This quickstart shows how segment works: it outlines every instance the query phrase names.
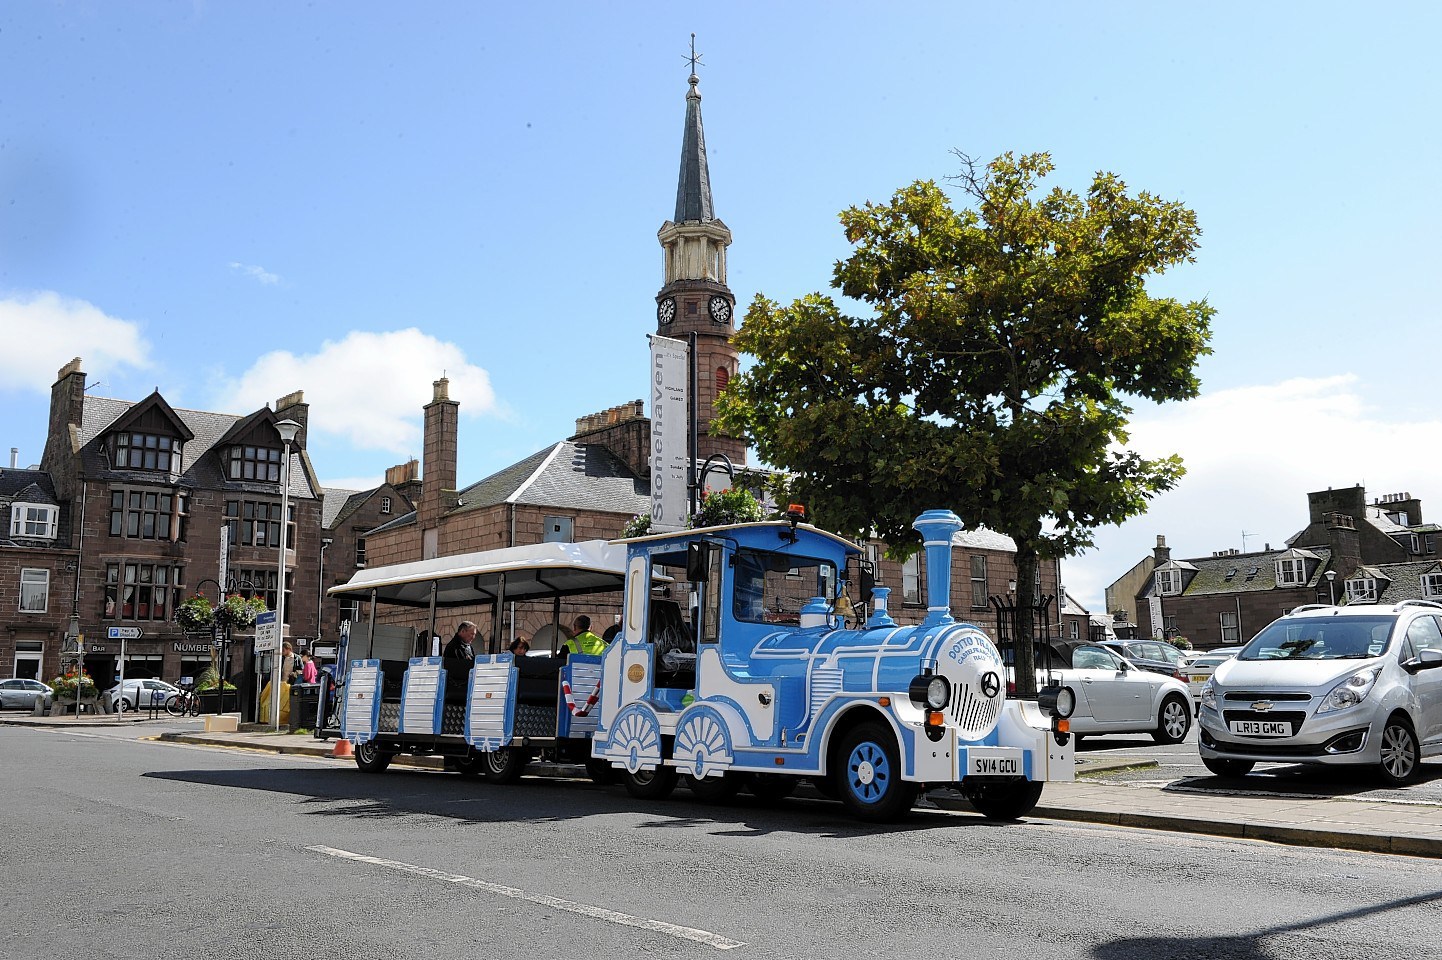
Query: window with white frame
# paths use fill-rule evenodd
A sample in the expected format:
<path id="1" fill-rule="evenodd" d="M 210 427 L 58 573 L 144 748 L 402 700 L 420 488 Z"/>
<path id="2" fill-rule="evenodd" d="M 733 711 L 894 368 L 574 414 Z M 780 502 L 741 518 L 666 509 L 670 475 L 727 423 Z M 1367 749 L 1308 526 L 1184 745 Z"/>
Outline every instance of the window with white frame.
<path id="1" fill-rule="evenodd" d="M 971 608 L 986 608 L 988 604 L 988 592 L 987 559 L 984 555 L 971 555 L 970 560 L 971 600 Z"/>
<path id="2" fill-rule="evenodd" d="M 389 497 L 382 497 L 381 500 L 380 512 L 384 515 L 389 515 L 392 511 L 392 499 Z"/>
<path id="3" fill-rule="evenodd" d="M 11 537 L 22 538 L 54 539 L 57 534 L 58 507 L 53 505 L 35 504 L 14 501 L 11 508 Z"/>
<path id="4" fill-rule="evenodd" d="M 1179 595 L 1182 591 L 1182 584 L 1181 569 L 1161 569 L 1156 572 L 1155 580 L 1157 593 L 1163 596 Z"/>
<path id="5" fill-rule="evenodd" d="M 1365 577 L 1357 577 L 1346 581 L 1345 587 L 1347 599 L 1352 602 L 1375 602 L 1377 598 L 1377 586 L 1375 578 Z"/>
<path id="6" fill-rule="evenodd" d="M 354 624 L 360 621 L 360 601 L 355 598 L 348 598 L 339 600 L 339 608 L 338 613 L 340 621 L 348 621 Z"/>
<path id="7" fill-rule="evenodd" d="M 919 587 L 921 562 L 919 553 L 914 553 L 902 563 L 902 597 L 903 603 L 919 604 L 921 600 Z"/>
<path id="8" fill-rule="evenodd" d="M 1421 584 L 1424 598 L 1433 598 L 1442 597 L 1442 573 L 1429 573 L 1421 575 Z"/>
<path id="9" fill-rule="evenodd" d="M 1220 639 L 1222 644 L 1237 644 L 1239 640 L 1239 617 L 1236 611 L 1222 611 L 1220 615 Z"/>
<path id="10" fill-rule="evenodd" d="M 1072 619 L 1069 623 L 1069 638 L 1074 640 L 1079 639 L 1080 632 L 1079 629 L 1079 621 Z"/>
<path id="11" fill-rule="evenodd" d="M 1302 585 L 1305 581 L 1305 561 L 1301 558 L 1281 558 L 1276 561 L 1276 581 L 1279 586 L 1293 586 Z"/>
<path id="12" fill-rule="evenodd" d="M 48 606 L 48 597 L 50 577 L 50 571 L 46 569 L 22 568 L 20 574 L 19 610 L 22 613 L 46 613 Z"/>

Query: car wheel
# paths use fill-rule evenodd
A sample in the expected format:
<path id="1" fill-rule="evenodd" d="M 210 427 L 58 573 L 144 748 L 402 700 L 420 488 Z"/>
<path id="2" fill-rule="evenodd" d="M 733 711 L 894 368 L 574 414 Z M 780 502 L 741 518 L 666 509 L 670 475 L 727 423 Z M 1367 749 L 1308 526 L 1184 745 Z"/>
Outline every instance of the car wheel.
<path id="1" fill-rule="evenodd" d="M 1043 783 L 1038 781 L 990 783 L 962 783 L 961 791 L 971 805 L 986 818 L 994 820 L 1014 820 L 1023 816 L 1034 808 L 1042 795 Z"/>
<path id="2" fill-rule="evenodd" d="M 649 770 L 639 770 L 634 773 L 627 771 L 622 772 L 623 784 L 630 795 L 638 799 L 653 800 L 665 799 L 671 794 L 678 782 L 678 772 L 675 768 L 662 766 Z"/>
<path id="3" fill-rule="evenodd" d="M 1191 727 L 1191 713 L 1190 706 L 1182 696 L 1173 694 L 1165 698 L 1159 710 L 1158 725 L 1152 735 L 1155 742 L 1163 744 L 1174 744 L 1184 741 Z"/>
<path id="4" fill-rule="evenodd" d="M 394 757 L 393 753 L 379 749 L 374 741 L 369 741 L 355 745 L 354 758 L 358 768 L 363 772 L 372 773 L 379 773 L 387 769 Z"/>
<path id="5" fill-rule="evenodd" d="M 859 819 L 870 822 L 890 822 L 901 818 L 909 811 L 915 799 L 918 786 L 902 780 L 899 753 L 894 735 L 889 728 L 879 723 L 867 722 L 853 729 L 842 739 L 836 758 L 833 775 L 840 798 L 851 814 Z"/>
<path id="6" fill-rule="evenodd" d="M 118 702 L 118 712 L 129 712 L 134 709 L 130 701 L 126 698 L 121 698 Z"/>
<path id="7" fill-rule="evenodd" d="M 1254 767 L 1254 761 L 1249 761 L 1203 757 L 1202 762 L 1207 769 L 1217 776 L 1230 779 L 1245 777 Z"/>
<path id="8" fill-rule="evenodd" d="M 1415 778 L 1420 760 L 1420 751 L 1416 737 L 1409 722 L 1399 715 L 1389 719 L 1382 733 L 1380 746 L 1381 758 L 1377 771 L 1383 783 L 1390 786 L 1403 786 Z"/>

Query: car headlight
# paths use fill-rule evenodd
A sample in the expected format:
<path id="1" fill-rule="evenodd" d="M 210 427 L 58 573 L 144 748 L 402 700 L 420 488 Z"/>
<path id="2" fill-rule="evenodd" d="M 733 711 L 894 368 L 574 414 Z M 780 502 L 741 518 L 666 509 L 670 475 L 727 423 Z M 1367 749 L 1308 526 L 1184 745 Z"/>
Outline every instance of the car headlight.
<path id="1" fill-rule="evenodd" d="M 1318 714 L 1333 712 L 1350 708 L 1362 703 L 1373 688 L 1381 670 L 1381 666 L 1364 669 L 1338 682 L 1323 698 L 1322 703 L 1317 710 Z"/>
<path id="2" fill-rule="evenodd" d="M 1216 710 L 1216 693 L 1211 679 L 1208 679 L 1204 684 L 1199 694 L 1199 701 L 1201 707 Z"/>
<path id="3" fill-rule="evenodd" d="M 923 705 L 933 710 L 940 710 L 945 708 L 949 702 L 951 689 L 948 681 L 944 677 L 933 674 L 924 674 L 918 676 L 911 681 L 908 692 L 911 700 L 919 706 Z"/>

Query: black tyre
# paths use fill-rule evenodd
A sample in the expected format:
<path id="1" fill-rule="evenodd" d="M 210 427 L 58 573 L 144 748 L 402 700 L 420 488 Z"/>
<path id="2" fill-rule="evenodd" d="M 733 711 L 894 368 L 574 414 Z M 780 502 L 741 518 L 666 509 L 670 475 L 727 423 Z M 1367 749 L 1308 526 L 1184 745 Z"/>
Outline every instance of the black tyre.
<path id="1" fill-rule="evenodd" d="M 505 784 L 514 782 L 521 776 L 530 759 L 527 751 L 521 748 L 511 747 L 503 747 L 498 750 L 482 754 L 484 776 L 490 783 Z"/>
<path id="2" fill-rule="evenodd" d="M 761 802 L 775 803 L 785 799 L 793 794 L 798 783 L 798 777 L 769 773 L 752 773 L 746 781 L 746 789 Z"/>
<path id="3" fill-rule="evenodd" d="M 741 776 L 728 772 L 718 776 L 699 778 L 688 775 L 684 778 L 685 785 L 700 802 L 720 804 L 728 803 L 735 799 L 743 784 Z"/>
<path id="4" fill-rule="evenodd" d="M 1376 770 L 1382 783 L 1389 786 L 1398 787 L 1408 784 L 1416 777 L 1420 761 L 1420 750 L 1416 736 L 1409 722 L 1400 714 L 1389 719 L 1382 733 L 1380 742 L 1381 760 Z"/>
<path id="5" fill-rule="evenodd" d="M 189 701 L 189 712 L 191 716 L 198 717 L 201 711 L 201 702 L 199 696 L 194 696 Z"/>
<path id="6" fill-rule="evenodd" d="M 623 772 L 622 777 L 623 784 L 630 795 L 638 799 L 655 800 L 665 799 L 672 793 L 678 782 L 678 772 L 675 768 L 662 766 L 651 770 L 643 770 L 635 773 Z"/>
<path id="7" fill-rule="evenodd" d="M 450 763 L 451 768 L 464 777 L 473 778 L 480 776 L 483 772 L 484 763 L 481 756 L 473 751 L 464 756 L 455 758 Z"/>
<path id="8" fill-rule="evenodd" d="M 894 735 L 887 726 L 868 721 L 844 735 L 834 756 L 833 779 L 840 798 L 851 814 L 859 819 L 870 822 L 890 822 L 901 818 L 909 811 L 915 799 L 918 785 L 902 781 L 899 753 Z"/>
<path id="9" fill-rule="evenodd" d="M 1234 760 L 1219 758 L 1209 758 L 1203 757 L 1202 761 L 1208 770 L 1217 776 L 1230 779 L 1238 779 L 1244 777 L 1252 770 L 1255 765 L 1253 761 Z"/>
<path id="10" fill-rule="evenodd" d="M 1166 697 L 1162 703 L 1158 713 L 1158 725 L 1152 734 L 1154 741 L 1161 744 L 1173 744 L 1183 742 L 1190 730 L 1192 719 L 1192 713 L 1190 705 L 1182 695 L 1173 694 Z"/>
<path id="11" fill-rule="evenodd" d="M 1015 820 L 1030 812 L 1037 804 L 1043 792 L 1043 783 L 1032 781 L 1010 781 L 994 783 L 962 783 L 961 791 L 971 805 L 986 818 L 994 820 Z"/>
<path id="12" fill-rule="evenodd" d="M 354 758 L 358 768 L 363 772 L 372 773 L 380 773 L 387 769 L 394 757 L 393 753 L 379 749 L 374 741 L 356 744 L 354 750 Z"/>
<path id="13" fill-rule="evenodd" d="M 618 776 L 618 770 L 609 761 L 595 758 L 591 758 L 586 761 L 585 765 L 588 776 L 595 783 L 603 786 L 615 783 Z"/>
<path id="14" fill-rule="evenodd" d="M 117 712 L 129 712 L 134 709 L 130 701 L 126 698 L 120 698 L 117 703 Z"/>

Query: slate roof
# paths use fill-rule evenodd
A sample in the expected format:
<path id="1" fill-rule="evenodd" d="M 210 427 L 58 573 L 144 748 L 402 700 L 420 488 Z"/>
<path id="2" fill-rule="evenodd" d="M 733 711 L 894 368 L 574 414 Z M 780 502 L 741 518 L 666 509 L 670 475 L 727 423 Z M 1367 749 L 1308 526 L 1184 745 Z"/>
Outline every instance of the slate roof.
<path id="1" fill-rule="evenodd" d="M 953 535 L 952 540 L 953 546 L 1013 553 L 1017 550 L 1013 539 L 984 527 L 972 529 L 964 529 Z"/>
<path id="2" fill-rule="evenodd" d="M 14 468 L 0 468 L 0 546 L 50 549 L 68 547 L 70 539 L 69 509 L 57 497 L 51 476 L 45 471 Z M 11 539 L 9 535 L 11 527 L 12 505 L 15 502 L 58 507 L 57 535 L 54 540 L 34 538 Z"/>
<path id="3" fill-rule="evenodd" d="M 1277 589 L 1275 560 L 1285 555 L 1301 553 L 1316 558 L 1317 562 L 1308 564 L 1308 579 L 1305 584 L 1287 586 L 1282 589 L 1300 589 L 1304 587 L 1315 587 L 1324 580 L 1323 574 L 1331 558 L 1331 550 L 1325 547 L 1314 547 L 1307 551 L 1281 550 L 1193 559 L 1179 562 L 1190 566 L 1196 571 L 1184 585 L 1181 596 L 1262 592 Z M 1155 581 L 1150 579 L 1142 592 L 1142 596 L 1150 596 L 1155 588 Z"/>
<path id="4" fill-rule="evenodd" d="M 1365 573 L 1377 580 L 1377 603 L 1394 603 L 1409 599 L 1424 599 L 1435 600 L 1439 598 L 1424 596 L 1421 578 L 1425 573 L 1442 573 L 1442 564 L 1435 560 L 1402 563 L 1369 565 L 1360 566 L 1354 573 L 1354 577 Z M 1339 582 L 1339 595 L 1341 586 Z"/>
<path id="5" fill-rule="evenodd" d="M 184 444 L 182 460 L 183 471 L 179 479 L 180 486 L 196 489 L 213 489 L 274 495 L 277 491 L 274 483 L 227 480 L 219 456 L 206 456 L 236 424 L 256 414 L 242 416 L 176 408 L 174 412 L 194 437 Z M 89 477 L 115 482 L 153 483 L 156 479 L 156 471 L 112 468 L 100 438 L 136 404 L 129 401 L 87 396 L 84 401 L 80 434 L 82 468 Z M 314 498 L 300 449 L 293 445 L 288 474 L 291 497 Z"/>
<path id="6" fill-rule="evenodd" d="M 329 530 L 334 528 L 363 504 L 376 489 L 358 491 L 340 488 L 322 488 L 322 528 Z"/>

